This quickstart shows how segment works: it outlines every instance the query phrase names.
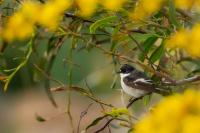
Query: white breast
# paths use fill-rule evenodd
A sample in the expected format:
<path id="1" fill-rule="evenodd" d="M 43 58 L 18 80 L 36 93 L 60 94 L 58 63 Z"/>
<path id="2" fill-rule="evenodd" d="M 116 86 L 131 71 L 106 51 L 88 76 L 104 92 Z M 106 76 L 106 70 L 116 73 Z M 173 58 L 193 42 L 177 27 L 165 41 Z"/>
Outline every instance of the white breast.
<path id="1" fill-rule="evenodd" d="M 146 92 L 142 90 L 136 89 L 133 88 L 128 86 L 125 84 L 124 85 L 123 78 L 125 77 L 129 75 L 130 74 L 120 74 L 121 78 L 121 86 L 124 92 L 136 98 L 141 96 L 145 94 Z"/>

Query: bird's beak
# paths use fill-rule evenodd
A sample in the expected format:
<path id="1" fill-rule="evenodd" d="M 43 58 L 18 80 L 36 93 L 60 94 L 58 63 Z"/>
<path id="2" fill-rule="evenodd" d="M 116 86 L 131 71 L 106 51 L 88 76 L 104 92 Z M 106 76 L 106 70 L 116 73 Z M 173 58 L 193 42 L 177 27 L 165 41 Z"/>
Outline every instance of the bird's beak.
<path id="1" fill-rule="evenodd" d="M 119 74 L 122 72 L 120 71 L 115 72 L 118 74 Z"/>

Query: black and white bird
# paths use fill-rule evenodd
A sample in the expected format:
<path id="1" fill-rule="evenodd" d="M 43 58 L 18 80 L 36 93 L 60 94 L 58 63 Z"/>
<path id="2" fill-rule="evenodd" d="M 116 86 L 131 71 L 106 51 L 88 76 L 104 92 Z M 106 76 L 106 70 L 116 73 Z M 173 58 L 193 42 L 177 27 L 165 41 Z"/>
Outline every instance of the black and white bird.
<path id="1" fill-rule="evenodd" d="M 167 92 L 163 90 L 158 89 L 153 81 L 145 75 L 145 73 L 140 71 L 136 69 L 132 66 L 127 64 L 125 64 L 119 69 L 121 70 L 117 73 L 120 73 L 121 81 L 121 86 L 124 92 L 134 97 L 135 99 L 140 98 L 146 95 L 153 93 L 158 93 L 163 95 L 167 95 L 168 92 Z"/>

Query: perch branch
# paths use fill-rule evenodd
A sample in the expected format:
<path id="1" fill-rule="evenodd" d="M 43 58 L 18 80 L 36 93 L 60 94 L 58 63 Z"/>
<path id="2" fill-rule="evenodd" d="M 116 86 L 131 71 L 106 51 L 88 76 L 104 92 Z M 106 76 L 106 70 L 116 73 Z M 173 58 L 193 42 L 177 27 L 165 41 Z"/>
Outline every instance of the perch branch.
<path id="1" fill-rule="evenodd" d="M 174 82 L 163 82 L 163 85 L 171 86 L 175 86 L 182 85 L 194 82 L 200 81 L 200 75 L 198 75 L 188 78 L 180 80 L 178 80 Z"/>
<path id="2" fill-rule="evenodd" d="M 132 104 L 138 100 L 143 98 L 145 96 L 141 96 L 141 97 L 133 99 L 127 104 L 126 108 L 129 108 Z"/>
<path id="3" fill-rule="evenodd" d="M 86 90 L 79 87 L 73 86 L 69 87 L 65 86 L 59 86 L 61 87 L 51 88 L 52 93 L 53 92 L 68 91 L 72 91 L 70 90 L 75 91 L 82 93 L 84 95 L 97 103 L 110 107 L 115 107 L 111 104 L 104 103 L 103 101 L 102 101 L 96 98 L 89 93 L 91 92 L 86 91 Z"/>

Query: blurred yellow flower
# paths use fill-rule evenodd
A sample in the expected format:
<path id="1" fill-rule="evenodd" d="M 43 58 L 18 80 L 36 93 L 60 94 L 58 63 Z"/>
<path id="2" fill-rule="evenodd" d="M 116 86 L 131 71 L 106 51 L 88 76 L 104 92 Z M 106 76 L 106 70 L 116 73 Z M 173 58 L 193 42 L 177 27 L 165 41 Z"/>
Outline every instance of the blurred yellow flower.
<path id="1" fill-rule="evenodd" d="M 48 28 L 48 29 L 53 30 L 57 28 L 59 24 L 59 21 L 64 13 L 65 10 L 68 9 L 71 3 L 71 0 L 50 0 L 52 1 L 48 1 L 44 4 L 41 4 L 37 2 L 31 1 L 27 1 L 22 4 L 21 8 L 10 17 L 5 25 L 5 26 L 2 31 L 2 35 L 6 41 L 11 41 L 15 39 L 19 39 L 21 40 L 31 36 L 34 31 L 34 28 L 36 24 L 38 24 Z"/>
<path id="2" fill-rule="evenodd" d="M 49 1 L 45 4 L 43 6 L 40 12 L 37 17 L 38 17 L 38 23 L 46 27 L 51 30 L 55 30 L 58 26 L 59 25 L 59 21 L 62 19 L 62 15 L 63 15 L 65 10 L 66 10 L 70 7 L 71 3 L 71 1 L 69 0 L 52 0 L 50 1 Z"/>
<path id="3" fill-rule="evenodd" d="M 116 11 L 120 9 L 127 0 L 100 0 L 100 2 L 99 0 L 100 4 L 102 4 L 105 8 L 109 10 Z"/>
<path id="4" fill-rule="evenodd" d="M 139 0 L 138 3 L 136 3 L 135 9 L 130 13 L 130 17 L 134 20 L 141 20 L 145 19 L 145 18 L 159 10 L 163 5 L 166 0 L 155 0 L 152 2 L 151 2 L 148 0 Z"/>
<path id="5" fill-rule="evenodd" d="M 197 9 L 195 10 L 200 11 L 200 0 L 174 0 L 175 5 L 177 8 L 186 9 Z"/>
<path id="6" fill-rule="evenodd" d="M 40 10 L 40 7 L 38 3 L 27 1 L 29 2 L 25 2 L 19 10 L 12 16 L 8 19 L 8 21 L 3 29 L 2 34 L 2 35 L 6 40 L 10 40 L 11 41 L 16 38 L 19 39 L 23 39 L 27 37 L 31 36 L 34 30 L 34 23 L 38 20 L 36 20 Z"/>
<path id="7" fill-rule="evenodd" d="M 4 0 L 0 0 L 0 4 L 2 4 Z"/>
<path id="8" fill-rule="evenodd" d="M 142 119 L 135 125 L 135 129 L 134 133 L 186 133 L 200 133 L 200 128 L 199 124 L 200 120 L 200 92 L 189 89 L 182 95 L 178 94 L 168 97 L 163 100 L 156 106 L 154 110 Z"/>
<path id="9" fill-rule="evenodd" d="M 187 9 L 192 8 L 192 6 L 196 3 L 194 2 L 198 0 L 174 0 L 175 6 L 178 8 Z"/>
<path id="10" fill-rule="evenodd" d="M 88 17 L 92 15 L 95 11 L 98 5 L 98 0 L 76 0 L 76 4 L 78 5 L 79 9 L 79 14 L 84 17 Z"/>
<path id="11" fill-rule="evenodd" d="M 148 17 L 162 8 L 167 1 L 168 0 L 154 0 L 153 2 L 149 2 L 149 0 L 138 0 L 134 9 L 131 13 L 130 11 L 130 17 L 134 20 L 142 20 Z M 176 8 L 187 9 L 191 9 L 193 7 L 199 11 L 200 11 L 200 0 L 173 0 L 174 3 Z"/>
<path id="12" fill-rule="evenodd" d="M 166 43 L 167 44 L 166 46 L 170 48 L 181 48 L 185 50 L 186 50 L 186 52 L 195 57 L 200 57 L 200 44 L 199 46 L 200 38 L 200 24 L 197 24 L 193 26 L 192 29 L 189 30 L 189 29 L 182 30 L 174 34 Z"/>

